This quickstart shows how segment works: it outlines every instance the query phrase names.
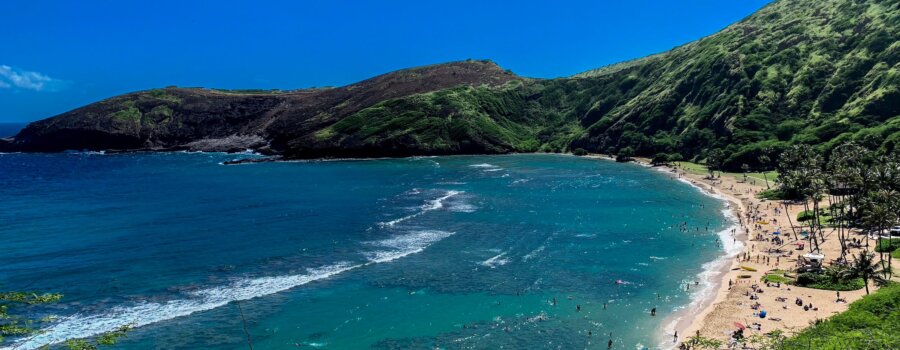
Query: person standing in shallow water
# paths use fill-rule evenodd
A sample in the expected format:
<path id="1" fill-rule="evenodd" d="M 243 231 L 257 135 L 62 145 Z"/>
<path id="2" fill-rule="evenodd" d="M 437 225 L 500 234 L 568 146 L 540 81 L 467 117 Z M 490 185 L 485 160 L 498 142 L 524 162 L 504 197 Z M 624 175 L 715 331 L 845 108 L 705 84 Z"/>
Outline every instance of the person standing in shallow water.
<path id="1" fill-rule="evenodd" d="M 651 316 L 656 316 L 656 309 L 655 307 L 651 309 Z"/>

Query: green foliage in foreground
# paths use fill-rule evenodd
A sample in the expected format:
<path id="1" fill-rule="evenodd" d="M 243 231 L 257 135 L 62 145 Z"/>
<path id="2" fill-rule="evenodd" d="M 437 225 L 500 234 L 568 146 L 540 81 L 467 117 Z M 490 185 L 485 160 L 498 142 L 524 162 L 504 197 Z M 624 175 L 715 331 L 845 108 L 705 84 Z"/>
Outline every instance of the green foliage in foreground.
<path id="1" fill-rule="evenodd" d="M 54 319 L 47 317 L 39 319 L 33 319 L 21 315 L 31 306 L 56 302 L 62 299 L 62 295 L 53 293 L 23 292 L 14 291 L 0 293 L 0 345 L 4 345 L 4 337 L 26 337 L 40 332 L 38 328 Z M 72 339 L 65 342 L 65 346 L 71 350 L 95 350 L 102 346 L 114 345 L 121 338 L 132 328 L 129 324 L 121 327 L 114 331 L 99 335 L 92 341 L 84 339 Z"/>
<path id="2" fill-rule="evenodd" d="M 900 285 L 895 283 L 883 287 L 875 293 L 851 304 L 849 310 L 814 325 L 789 338 L 781 345 L 772 348 L 779 349 L 900 349 Z"/>

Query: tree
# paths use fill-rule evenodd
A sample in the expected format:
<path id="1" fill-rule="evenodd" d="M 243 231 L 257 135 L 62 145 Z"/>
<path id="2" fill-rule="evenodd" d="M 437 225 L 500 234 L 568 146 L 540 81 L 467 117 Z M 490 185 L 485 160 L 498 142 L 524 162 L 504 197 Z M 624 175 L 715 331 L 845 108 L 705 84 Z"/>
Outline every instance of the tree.
<path id="1" fill-rule="evenodd" d="M 866 252 L 864 251 L 857 254 L 853 263 L 852 263 L 850 271 L 857 276 L 863 279 L 867 296 L 870 292 L 868 285 L 868 282 L 871 280 L 880 285 L 888 282 L 882 276 L 883 271 L 873 257 L 875 257 L 874 253 Z"/>
<path id="2" fill-rule="evenodd" d="M 656 153 L 651 160 L 651 164 L 655 166 L 657 165 L 661 165 L 668 164 L 670 160 L 670 158 L 668 154 L 662 153 Z"/>
<path id="3" fill-rule="evenodd" d="M 823 170 L 823 161 L 821 155 L 808 145 L 797 145 L 786 150 L 780 157 L 778 166 L 779 176 L 778 180 L 782 190 L 789 198 L 793 197 L 803 199 L 805 211 L 810 212 L 809 203 L 812 202 L 813 220 L 809 221 L 811 238 L 813 239 L 813 246 L 818 250 L 818 236 L 822 234 L 819 207 L 819 203 L 827 189 L 827 184 Z"/>
<path id="4" fill-rule="evenodd" d="M 725 160 L 725 155 L 723 151 L 719 149 L 715 149 L 707 153 L 707 158 L 706 163 L 708 170 L 710 174 L 710 178 L 714 178 L 714 172 L 717 170 L 721 171 L 723 165 Z"/>
<path id="5" fill-rule="evenodd" d="M 773 153 L 771 148 L 765 148 L 762 154 L 758 157 L 758 161 L 761 167 L 762 167 L 764 179 L 766 183 L 767 189 L 770 189 L 769 183 L 767 177 L 766 172 L 769 168 L 771 161 L 769 154 Z"/>
<path id="6" fill-rule="evenodd" d="M 581 148 L 577 148 L 572 151 L 573 155 L 578 156 L 584 156 L 588 154 L 588 153 L 585 149 Z"/>
<path id="7" fill-rule="evenodd" d="M 629 146 L 628 146 L 619 150 L 616 159 L 616 161 L 622 162 L 626 162 L 632 160 L 633 155 L 634 157 L 635 152 L 633 148 Z"/>

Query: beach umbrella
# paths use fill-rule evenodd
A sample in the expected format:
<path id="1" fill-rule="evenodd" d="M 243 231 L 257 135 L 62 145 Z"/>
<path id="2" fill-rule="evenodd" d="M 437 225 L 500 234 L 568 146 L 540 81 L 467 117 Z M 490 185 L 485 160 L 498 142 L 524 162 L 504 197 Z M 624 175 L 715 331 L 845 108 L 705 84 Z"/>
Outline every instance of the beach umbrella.
<path id="1" fill-rule="evenodd" d="M 734 326 L 735 326 L 741 330 L 747 329 L 746 328 L 742 323 L 738 322 L 734 322 Z"/>

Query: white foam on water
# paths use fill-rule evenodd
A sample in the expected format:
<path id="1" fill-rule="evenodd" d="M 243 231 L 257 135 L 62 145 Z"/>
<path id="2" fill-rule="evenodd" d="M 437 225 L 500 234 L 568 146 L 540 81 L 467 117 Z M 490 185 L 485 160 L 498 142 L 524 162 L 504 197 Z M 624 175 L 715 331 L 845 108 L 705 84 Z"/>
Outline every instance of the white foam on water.
<path id="1" fill-rule="evenodd" d="M 522 259 L 523 261 L 527 261 L 535 257 L 536 255 L 545 250 L 546 247 L 543 245 L 539 246 L 539 247 L 525 255 Z"/>
<path id="2" fill-rule="evenodd" d="M 76 314 L 66 318 L 45 329 L 38 335 L 18 341 L 0 350 L 32 350 L 45 345 L 61 343 L 68 339 L 86 338 L 113 331 L 125 326 L 139 327 L 221 307 L 235 301 L 243 301 L 284 291 L 316 281 L 326 279 L 347 271 L 369 265 L 390 262 L 422 251 L 434 243 L 454 234 L 453 232 L 430 230 L 423 230 L 378 241 L 368 243 L 375 246 L 393 249 L 389 251 L 379 251 L 363 253 L 369 257 L 369 262 L 361 264 L 353 264 L 345 262 L 310 269 L 304 274 L 264 277 L 241 279 L 229 285 L 208 288 L 188 293 L 189 298 L 172 300 L 165 302 L 142 302 L 135 305 L 115 307 L 103 313 L 94 315 Z"/>
<path id="3" fill-rule="evenodd" d="M 493 172 L 502 171 L 505 169 L 499 168 L 491 168 L 483 170 L 485 172 Z"/>
<path id="4" fill-rule="evenodd" d="M 436 242 L 453 235 L 454 232 L 441 231 L 437 230 L 424 230 L 396 236 L 384 240 L 369 242 L 365 242 L 367 244 L 379 247 L 392 249 L 364 253 L 371 263 L 381 263 L 388 262 L 413 254 L 420 252 Z"/>
<path id="5" fill-rule="evenodd" d="M 475 164 L 469 165 L 469 167 L 478 168 L 498 168 L 498 166 L 492 164 L 484 163 L 478 163 L 480 164 Z"/>
<path id="6" fill-rule="evenodd" d="M 503 252 L 480 263 L 481 265 L 492 268 L 492 269 L 509 263 L 509 259 L 503 257 L 508 253 Z"/>
<path id="7" fill-rule="evenodd" d="M 718 258 L 702 265 L 702 271 L 696 276 L 700 286 L 691 288 L 690 303 L 676 310 L 689 310 L 695 314 L 701 312 L 705 302 L 712 300 L 717 292 L 723 270 L 728 266 L 733 258 L 743 250 L 744 243 L 733 238 L 731 232 L 740 230 L 737 217 L 728 198 L 718 193 L 703 187 L 684 178 L 674 177 L 678 180 L 696 189 L 707 196 L 717 199 L 725 203 L 725 207 L 722 211 L 723 216 L 727 219 L 730 225 L 723 230 L 717 232 L 724 254 Z M 682 313 L 679 317 L 674 318 L 664 328 L 665 334 L 673 334 L 678 323 L 686 315 Z M 674 349 L 674 344 L 666 342 L 660 344 L 661 349 Z M 657 169 L 671 175 L 671 173 L 662 169 Z"/>
<path id="8" fill-rule="evenodd" d="M 428 200 L 420 207 L 420 211 L 400 218 L 385 222 L 379 222 L 378 225 L 383 228 L 388 227 L 392 227 L 399 223 L 409 220 L 422 215 L 428 212 L 440 209 L 444 207 L 445 200 L 464 192 L 460 191 L 449 190 L 442 196 L 433 200 Z"/>
<path id="9" fill-rule="evenodd" d="M 454 212 L 458 212 L 469 213 L 474 212 L 479 208 L 465 201 L 463 197 L 458 197 L 453 199 L 453 200 L 449 202 L 448 210 Z"/>
<path id="10" fill-rule="evenodd" d="M 43 330 L 43 332 L 33 337 L 24 339 L 1 349 L 31 350 L 49 344 L 56 344 L 70 339 L 91 337 L 116 330 L 126 325 L 138 327 L 147 325 L 221 307 L 231 302 L 251 299 L 280 292 L 326 278 L 363 266 L 363 264 L 353 265 L 345 262 L 307 270 L 306 274 L 251 278 L 237 281 L 227 286 L 214 287 L 189 293 L 192 297 L 164 302 L 142 302 L 135 305 L 115 307 L 103 313 L 91 315 L 75 314 Z"/>

